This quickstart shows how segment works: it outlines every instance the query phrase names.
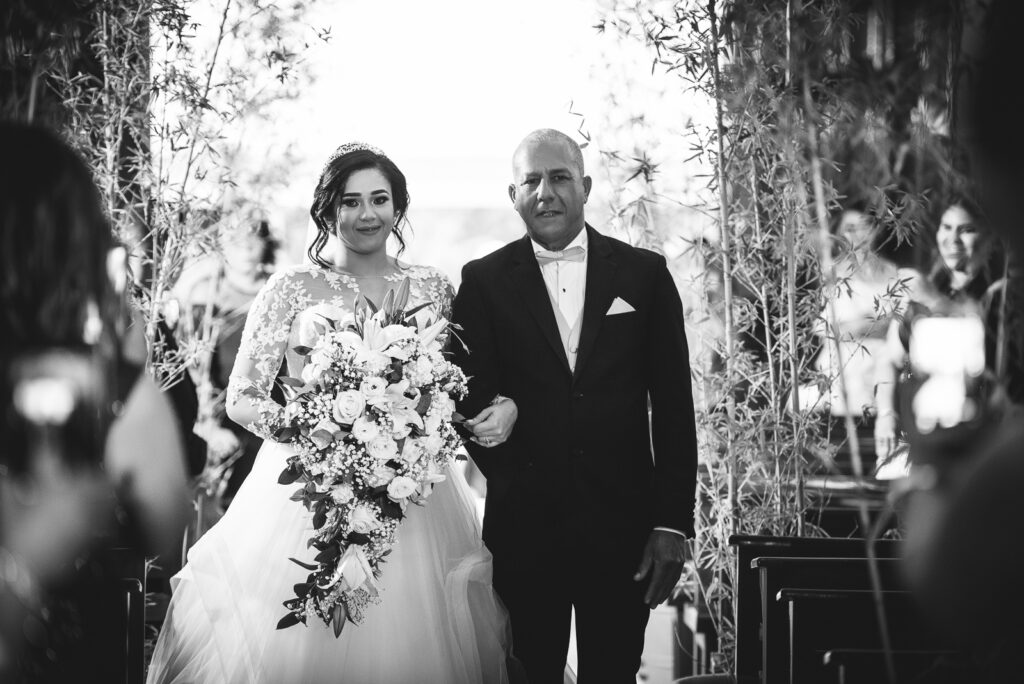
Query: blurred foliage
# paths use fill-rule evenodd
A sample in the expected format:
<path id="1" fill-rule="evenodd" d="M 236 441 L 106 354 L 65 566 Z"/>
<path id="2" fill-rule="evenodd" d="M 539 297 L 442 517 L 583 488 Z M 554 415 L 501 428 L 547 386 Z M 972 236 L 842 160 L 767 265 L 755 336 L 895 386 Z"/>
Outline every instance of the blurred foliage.
<path id="1" fill-rule="evenodd" d="M 174 345 L 164 337 L 162 321 L 173 327 L 174 314 L 163 302 L 188 258 L 216 249 L 215 226 L 225 215 L 237 210 L 249 211 L 286 179 L 287 162 L 260 166 L 256 173 L 246 173 L 238 160 L 246 153 L 246 122 L 271 115 L 273 102 L 297 96 L 310 79 L 302 55 L 314 42 L 330 40 L 330 30 L 306 25 L 302 20 L 313 0 L 12 0 L 0 12 L 3 49 L 0 65 L 0 116 L 49 126 L 59 131 L 91 165 L 113 226 L 133 256 L 129 260 L 136 283 L 133 300 L 144 321 L 150 371 L 164 385 L 174 383 L 211 341 L 185 338 Z"/>
<path id="2" fill-rule="evenodd" d="M 673 230 L 652 220 L 657 205 L 676 203 L 694 207 L 714 223 L 711 231 L 696 231 L 686 239 L 702 274 L 688 276 L 704 290 L 696 317 L 709 353 L 693 368 L 702 458 L 695 579 L 720 634 L 716 670 L 732 671 L 734 556 L 727 540 L 731 534 L 814 535 L 826 533 L 812 524 L 814 510 L 827 503 L 804 489 L 808 475 L 833 467 L 838 445 L 821 413 L 794 411 L 801 386 L 829 387 L 839 377 L 815 371 L 813 363 L 821 348 L 813 333 L 830 315 L 828 294 L 846 285 L 834 272 L 831 224 L 844 207 L 862 206 L 874 217 L 885 239 L 880 254 L 900 266 L 922 266 L 930 260 L 931 234 L 944 194 L 970 189 L 955 144 L 952 90 L 963 67 L 959 51 L 964 9 L 958 0 L 871 3 L 855 0 L 660 1 L 605 2 L 596 30 L 614 35 L 622 45 L 644 45 L 653 71 L 665 75 L 691 102 L 708 104 L 706 117 L 678 111 L 684 132 L 660 131 L 660 136 L 685 135 L 690 158 L 668 169 L 659 161 L 658 134 L 644 129 L 627 149 L 602 149 L 617 181 L 632 188 L 629 200 L 621 203 L 617 218 L 635 227 L 638 244 L 664 250 Z M 703 184 L 692 197 L 663 192 L 660 178 L 686 174 Z M 895 290 L 875 305 L 881 318 L 903 293 Z M 630 97 L 620 86 L 608 95 L 611 108 Z M 630 134 L 638 131 L 636 118 L 619 126 Z"/>

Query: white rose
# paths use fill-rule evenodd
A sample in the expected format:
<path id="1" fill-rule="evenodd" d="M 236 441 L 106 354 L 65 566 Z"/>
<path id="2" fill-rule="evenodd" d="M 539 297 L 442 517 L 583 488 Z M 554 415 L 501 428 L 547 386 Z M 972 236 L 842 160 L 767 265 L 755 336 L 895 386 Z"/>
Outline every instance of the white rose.
<path id="1" fill-rule="evenodd" d="M 354 390 L 348 390 L 338 394 L 335 399 L 333 406 L 333 416 L 339 423 L 346 424 L 351 424 L 362 414 L 365 402 L 361 393 Z"/>
<path id="2" fill-rule="evenodd" d="M 331 497 L 334 502 L 340 505 L 343 505 L 351 501 L 354 497 L 354 493 L 350 485 L 346 484 L 342 484 L 334 488 L 331 492 Z"/>
<path id="3" fill-rule="evenodd" d="M 394 458 L 398 455 L 397 445 L 393 439 L 386 435 L 379 435 L 367 443 L 366 448 L 371 457 L 379 461 L 387 461 Z"/>
<path id="4" fill-rule="evenodd" d="M 383 396 L 386 390 L 388 385 L 387 381 L 383 378 L 375 376 L 365 377 L 360 386 L 360 392 L 368 399 Z"/>
<path id="5" fill-rule="evenodd" d="M 376 438 L 379 434 L 379 429 L 375 421 L 369 420 L 364 416 L 358 418 L 353 424 L 352 431 L 352 435 L 361 442 L 366 443 Z"/>
<path id="6" fill-rule="evenodd" d="M 393 479 L 388 486 L 388 494 L 390 498 L 397 501 L 408 497 L 418 490 L 418 485 L 416 481 L 406 476 L 398 476 Z"/>
<path id="7" fill-rule="evenodd" d="M 380 526 L 380 522 L 377 518 L 376 513 L 370 506 L 364 504 L 355 507 L 350 511 L 348 520 L 350 529 L 358 533 L 367 534 L 375 530 Z"/>
<path id="8" fill-rule="evenodd" d="M 377 487 L 386 485 L 394 479 L 397 473 L 394 469 L 380 464 L 373 472 L 372 476 L 369 479 L 370 486 Z"/>
<path id="9" fill-rule="evenodd" d="M 314 384 L 327 369 L 327 367 L 315 362 L 311 361 L 302 368 L 300 375 L 301 380 L 308 385 Z"/>
<path id="10" fill-rule="evenodd" d="M 437 455 L 444 445 L 444 440 L 438 433 L 432 433 L 423 438 L 422 445 L 425 451 L 432 456 Z"/>

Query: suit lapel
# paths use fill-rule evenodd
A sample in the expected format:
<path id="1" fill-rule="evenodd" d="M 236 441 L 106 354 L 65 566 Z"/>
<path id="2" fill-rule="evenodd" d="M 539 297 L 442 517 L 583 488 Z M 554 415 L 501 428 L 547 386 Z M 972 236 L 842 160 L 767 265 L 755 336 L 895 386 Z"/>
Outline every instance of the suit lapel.
<path id="1" fill-rule="evenodd" d="M 566 372 L 570 372 L 569 363 L 559 333 L 550 297 L 548 293 L 528 235 L 518 242 L 513 253 L 513 266 L 510 275 L 516 289 L 528 310 L 540 328 L 543 335 L 559 359 Z"/>
<path id="2" fill-rule="evenodd" d="M 586 229 L 588 233 L 589 249 L 587 267 L 585 297 L 577 358 L 575 367 L 574 378 L 579 376 L 594 348 L 605 315 L 610 305 L 613 295 L 613 280 L 616 270 L 611 248 L 606 239 L 588 225 Z"/>

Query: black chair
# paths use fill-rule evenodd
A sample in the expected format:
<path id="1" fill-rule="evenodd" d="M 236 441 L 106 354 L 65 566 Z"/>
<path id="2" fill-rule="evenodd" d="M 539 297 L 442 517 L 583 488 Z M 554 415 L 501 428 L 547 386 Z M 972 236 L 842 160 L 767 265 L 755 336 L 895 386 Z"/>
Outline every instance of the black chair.
<path id="1" fill-rule="evenodd" d="M 883 645 L 879 627 L 875 592 L 868 590 L 844 590 L 784 589 L 779 592 L 778 601 L 787 607 L 789 628 L 789 683 L 823 681 L 827 675 L 823 668 L 823 654 L 832 649 L 882 649 Z M 876 594 L 882 603 L 891 649 L 908 650 L 932 650 L 944 648 L 941 641 L 921 614 L 909 591 L 883 591 Z"/>
<path id="2" fill-rule="evenodd" d="M 840 557 L 865 558 L 867 551 L 866 540 L 862 538 L 821 538 L 745 535 L 732 535 L 728 542 L 736 549 L 737 563 L 736 574 L 735 679 L 742 684 L 760 681 L 761 660 L 762 656 L 760 640 L 761 608 L 759 585 L 759 571 L 751 564 L 755 558 L 776 556 L 797 557 Z M 896 558 L 900 555 L 901 541 L 883 540 L 875 543 L 876 556 L 886 558 Z"/>
<path id="3" fill-rule="evenodd" d="M 759 571 L 762 623 L 761 635 L 762 657 L 762 681 L 766 684 L 780 684 L 789 681 L 788 614 L 787 606 L 778 602 L 776 598 L 782 589 L 872 589 L 867 558 L 821 558 L 763 557 L 752 560 L 752 566 Z M 877 562 L 883 590 L 906 590 L 898 560 L 881 558 Z"/>
<path id="4" fill-rule="evenodd" d="M 976 684 L 973 671 L 959 653 L 953 651 L 933 650 L 894 650 L 890 652 L 893 661 L 897 681 L 918 684 Z M 885 662 L 885 653 L 879 649 L 833 649 L 824 653 L 822 660 L 825 676 L 815 681 L 839 684 L 885 684 L 888 680 Z"/>

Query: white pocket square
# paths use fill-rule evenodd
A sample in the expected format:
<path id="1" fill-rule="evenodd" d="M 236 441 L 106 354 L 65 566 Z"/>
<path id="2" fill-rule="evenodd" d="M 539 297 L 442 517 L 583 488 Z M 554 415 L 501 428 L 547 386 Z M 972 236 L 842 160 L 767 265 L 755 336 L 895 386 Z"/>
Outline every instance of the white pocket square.
<path id="1" fill-rule="evenodd" d="M 635 310 L 630 304 L 621 298 L 616 297 L 605 314 L 608 316 L 632 312 Z"/>

